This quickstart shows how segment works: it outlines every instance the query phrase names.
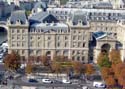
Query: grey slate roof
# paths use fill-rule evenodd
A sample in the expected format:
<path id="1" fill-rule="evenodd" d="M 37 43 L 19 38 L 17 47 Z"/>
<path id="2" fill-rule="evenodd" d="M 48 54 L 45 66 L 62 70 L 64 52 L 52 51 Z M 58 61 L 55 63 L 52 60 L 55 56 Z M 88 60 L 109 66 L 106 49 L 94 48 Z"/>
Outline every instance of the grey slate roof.
<path id="1" fill-rule="evenodd" d="M 96 32 L 93 32 L 93 38 L 94 36 L 96 40 L 99 39 L 103 38 L 103 37 L 107 36 L 107 33 L 100 31 Z"/>
<path id="2" fill-rule="evenodd" d="M 97 8 L 101 8 L 99 9 L 104 8 L 108 8 L 106 9 L 110 8 L 109 9 L 113 8 L 112 4 L 108 2 L 100 2 L 96 4 L 92 7 Z"/>
<path id="3" fill-rule="evenodd" d="M 77 25 L 80 20 L 84 26 L 85 25 L 87 24 L 87 14 L 80 11 L 81 12 L 78 11 L 76 12 L 75 12 L 72 18 L 72 21 L 74 25 Z"/>
<path id="4" fill-rule="evenodd" d="M 42 22 L 43 19 L 49 15 L 49 13 L 47 12 L 41 12 L 37 13 L 28 19 L 40 22 Z"/>
<path id="5" fill-rule="evenodd" d="M 34 31 L 39 32 L 46 32 L 44 33 L 52 31 L 57 32 L 59 30 L 64 31 L 64 32 L 68 30 L 68 25 L 63 23 L 36 23 L 30 26 L 30 31 L 29 29 L 30 32 Z"/>
<path id="6" fill-rule="evenodd" d="M 18 10 L 20 11 L 15 11 L 11 13 L 10 20 L 11 24 L 16 24 L 17 21 L 20 21 L 22 23 L 20 24 L 25 24 L 27 20 L 27 18 L 25 12 L 26 11 Z"/>
<path id="7" fill-rule="evenodd" d="M 58 22 L 58 21 L 53 15 L 48 13 L 49 12 L 44 12 L 42 11 L 38 13 L 29 18 L 30 23 L 42 23 L 40 22 L 44 23 L 47 22 L 49 23 L 54 22 Z"/>
<path id="8" fill-rule="evenodd" d="M 47 8 L 47 3 L 45 2 L 40 1 L 36 3 L 34 7 L 34 11 L 38 10 L 36 9 L 39 8 L 43 9 L 43 10 Z"/>

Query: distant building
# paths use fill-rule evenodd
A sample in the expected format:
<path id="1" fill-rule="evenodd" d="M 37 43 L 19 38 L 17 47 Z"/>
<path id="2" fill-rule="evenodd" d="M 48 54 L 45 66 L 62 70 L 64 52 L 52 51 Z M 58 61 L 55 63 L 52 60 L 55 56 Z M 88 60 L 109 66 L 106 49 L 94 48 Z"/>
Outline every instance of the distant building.
<path id="1" fill-rule="evenodd" d="M 10 5 L 5 2 L 0 2 L 0 19 L 2 19 L 2 20 L 7 18 L 11 13 L 13 11 L 14 11 L 15 6 L 12 4 Z"/>

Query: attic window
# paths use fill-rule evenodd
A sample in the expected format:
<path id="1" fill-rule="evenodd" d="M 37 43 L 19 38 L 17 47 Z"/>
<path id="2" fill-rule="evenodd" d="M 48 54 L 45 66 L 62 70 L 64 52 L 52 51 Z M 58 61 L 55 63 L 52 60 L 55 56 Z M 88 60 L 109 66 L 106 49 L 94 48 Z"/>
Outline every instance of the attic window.
<path id="1" fill-rule="evenodd" d="M 19 22 L 22 24 L 24 24 L 24 22 L 22 21 Z"/>
<path id="2" fill-rule="evenodd" d="M 87 25 L 87 22 L 84 22 L 83 20 L 82 25 Z"/>
<path id="3" fill-rule="evenodd" d="M 11 24 L 14 24 L 13 20 L 12 22 L 11 20 Z"/>
<path id="4" fill-rule="evenodd" d="M 79 24 L 80 23 L 83 21 L 79 20 Z"/>
<path id="5" fill-rule="evenodd" d="M 73 25 L 77 25 L 78 23 L 77 22 L 73 22 Z"/>

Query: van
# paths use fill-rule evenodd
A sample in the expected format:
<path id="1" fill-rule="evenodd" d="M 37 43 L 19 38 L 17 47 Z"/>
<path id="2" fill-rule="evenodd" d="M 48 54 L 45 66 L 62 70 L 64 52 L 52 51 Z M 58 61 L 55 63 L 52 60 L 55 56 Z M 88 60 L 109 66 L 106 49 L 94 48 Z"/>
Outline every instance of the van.
<path id="1" fill-rule="evenodd" d="M 99 88 L 105 88 L 107 86 L 101 81 L 94 81 L 93 84 L 94 87 Z"/>

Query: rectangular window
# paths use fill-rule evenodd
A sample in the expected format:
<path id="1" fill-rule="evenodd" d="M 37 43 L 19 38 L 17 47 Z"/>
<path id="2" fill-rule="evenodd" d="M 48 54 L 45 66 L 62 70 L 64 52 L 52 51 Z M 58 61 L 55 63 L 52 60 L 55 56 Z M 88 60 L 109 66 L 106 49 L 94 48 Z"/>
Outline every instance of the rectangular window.
<path id="1" fill-rule="evenodd" d="M 75 29 L 73 33 L 76 33 Z"/>
<path id="2" fill-rule="evenodd" d="M 33 46 L 33 42 L 31 42 L 30 45 L 31 48 Z"/>
<path id="3" fill-rule="evenodd" d="M 57 39 L 60 40 L 60 36 L 57 36 Z"/>
<path id="4" fill-rule="evenodd" d="M 57 47 L 60 47 L 60 42 L 58 42 L 57 45 Z"/>
<path id="5" fill-rule="evenodd" d="M 76 47 L 76 42 L 73 42 L 73 47 Z"/>
<path id="6" fill-rule="evenodd" d="M 31 39 L 33 39 L 32 35 L 30 38 Z"/>
<path id="7" fill-rule="evenodd" d="M 12 43 L 12 47 L 16 46 L 14 45 L 16 44 Z"/>
<path id="8" fill-rule="evenodd" d="M 13 28 L 12 31 L 13 34 L 15 32 Z"/>
<path id="9" fill-rule="evenodd" d="M 68 36 L 65 36 L 65 40 L 68 40 Z"/>
<path id="10" fill-rule="evenodd" d="M 22 54 L 26 53 L 25 52 L 25 50 L 22 50 Z"/>
<path id="11" fill-rule="evenodd" d="M 69 46 L 68 45 L 68 42 L 65 42 L 65 47 Z"/>
<path id="12" fill-rule="evenodd" d="M 19 33 L 20 32 L 18 28 L 17 33 Z"/>
<path id="13" fill-rule="evenodd" d="M 40 42 L 38 42 L 38 47 L 40 47 Z"/>
<path id="14" fill-rule="evenodd" d="M 73 40 L 76 40 L 76 36 L 73 36 Z"/>
<path id="15" fill-rule="evenodd" d="M 81 47 L 81 42 L 78 42 L 78 47 Z"/>
<path id="16" fill-rule="evenodd" d="M 47 46 L 50 47 L 51 46 L 51 42 L 48 42 Z"/>
<path id="17" fill-rule="evenodd" d="M 21 37 L 17 36 L 17 40 L 21 39 L 19 38 Z"/>
<path id="18" fill-rule="evenodd" d="M 38 38 L 39 41 L 40 37 L 40 35 Z"/>
<path id="19" fill-rule="evenodd" d="M 26 39 L 24 38 L 26 37 L 22 36 L 22 40 Z"/>
<path id="20" fill-rule="evenodd" d="M 12 39 L 14 39 L 14 36 L 12 36 Z"/>
<path id="21" fill-rule="evenodd" d="M 82 35 L 78 36 L 78 40 L 81 40 L 82 36 L 80 36 Z"/>
<path id="22" fill-rule="evenodd" d="M 20 44 L 18 41 L 17 46 L 17 47 L 21 45 Z"/>
<path id="23" fill-rule="evenodd" d="M 22 32 L 23 34 L 25 31 L 25 29 L 23 29 Z"/>
<path id="24" fill-rule="evenodd" d="M 80 57 L 78 55 L 77 60 L 78 61 L 80 61 Z"/>
<path id="25" fill-rule="evenodd" d="M 83 44 L 83 47 L 85 47 L 85 41 Z"/>
<path id="26" fill-rule="evenodd" d="M 72 55 L 76 54 L 75 53 L 74 49 L 72 52 Z"/>
<path id="27" fill-rule="evenodd" d="M 83 55 L 82 57 L 82 61 L 84 61 L 85 57 Z"/>
<path id="28" fill-rule="evenodd" d="M 48 40 L 52 39 L 50 38 L 52 37 L 48 36 Z"/>

